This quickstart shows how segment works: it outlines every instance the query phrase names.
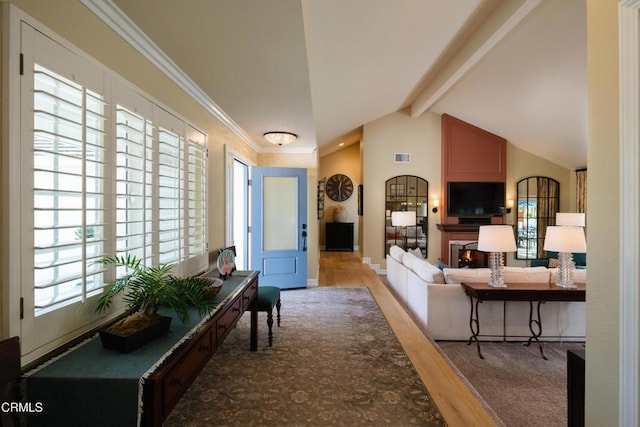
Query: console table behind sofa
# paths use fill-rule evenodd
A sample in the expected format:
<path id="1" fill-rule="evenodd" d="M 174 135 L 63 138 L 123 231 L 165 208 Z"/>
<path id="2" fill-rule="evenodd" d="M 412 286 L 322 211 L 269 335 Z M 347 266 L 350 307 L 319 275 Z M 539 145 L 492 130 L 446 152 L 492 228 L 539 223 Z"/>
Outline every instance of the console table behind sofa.
<path id="1" fill-rule="evenodd" d="M 169 334 L 128 354 L 102 348 L 100 340 L 97 336 L 51 363 L 26 374 L 26 399 L 31 402 L 42 402 L 43 412 L 28 415 L 28 426 L 81 425 L 101 426 L 130 425 L 160 426 L 193 381 L 257 295 L 258 281 L 258 271 L 236 271 L 225 283 L 217 297 L 219 304 L 212 314 L 204 318 L 194 315 L 188 325 L 184 325 L 174 316 Z M 252 318 L 250 348 L 255 348 L 257 336 Z"/>

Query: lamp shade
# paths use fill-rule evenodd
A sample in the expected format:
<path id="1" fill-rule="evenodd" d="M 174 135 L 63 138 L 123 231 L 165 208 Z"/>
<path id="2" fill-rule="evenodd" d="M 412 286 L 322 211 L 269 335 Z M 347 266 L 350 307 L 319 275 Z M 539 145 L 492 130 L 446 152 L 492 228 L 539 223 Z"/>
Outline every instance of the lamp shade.
<path id="1" fill-rule="evenodd" d="M 512 226 L 508 225 L 487 225 L 479 227 L 478 250 L 486 252 L 513 252 L 517 250 Z"/>
<path id="2" fill-rule="evenodd" d="M 585 213 L 564 213 L 558 212 L 556 215 L 556 225 L 561 226 L 572 226 L 585 227 Z"/>
<path id="3" fill-rule="evenodd" d="M 563 252 L 568 253 L 586 253 L 586 241 L 583 229 L 582 227 L 572 226 L 548 226 L 546 229 L 546 234 L 544 244 L 544 250 L 547 251 Z"/>
<path id="4" fill-rule="evenodd" d="M 392 226 L 416 226 L 416 216 L 415 212 L 409 211 L 395 211 L 391 213 Z"/>

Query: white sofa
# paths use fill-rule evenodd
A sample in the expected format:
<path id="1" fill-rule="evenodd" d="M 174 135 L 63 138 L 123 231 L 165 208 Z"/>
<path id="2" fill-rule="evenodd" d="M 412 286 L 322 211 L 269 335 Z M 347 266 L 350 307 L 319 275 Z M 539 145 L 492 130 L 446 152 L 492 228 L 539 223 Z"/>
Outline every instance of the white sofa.
<path id="1" fill-rule="evenodd" d="M 397 246 L 393 246 L 387 256 L 387 281 L 391 289 L 399 300 L 409 311 L 424 330 L 435 340 L 468 340 L 471 334 L 470 324 L 471 304 L 460 283 L 465 281 L 487 283 L 491 274 L 488 268 L 466 269 L 439 268 Z M 526 340 L 531 334 L 529 327 L 529 302 L 507 301 L 485 301 L 478 304 L 481 340 Z M 539 339 L 551 341 L 584 341 L 585 333 L 585 302 L 562 302 L 552 301 L 541 304 L 542 334 Z M 507 267 L 503 271 L 504 282 L 521 283 L 554 283 L 557 270 L 544 267 Z M 574 276 L 575 283 L 586 283 L 586 270 L 576 270 Z"/>

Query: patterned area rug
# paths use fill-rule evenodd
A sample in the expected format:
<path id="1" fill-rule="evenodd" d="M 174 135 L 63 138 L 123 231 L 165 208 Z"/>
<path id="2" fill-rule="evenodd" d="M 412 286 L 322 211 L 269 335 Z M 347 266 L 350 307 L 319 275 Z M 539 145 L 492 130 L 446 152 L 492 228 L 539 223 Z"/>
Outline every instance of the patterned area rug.
<path id="1" fill-rule="evenodd" d="M 274 347 L 267 346 L 266 313 L 259 313 L 259 348 L 257 352 L 249 352 L 249 313 L 245 314 L 165 422 L 164 426 L 378 426 L 382 425 L 405 426 L 434 426 L 447 425 L 367 288 L 309 288 L 311 289 L 282 291 L 282 321 L 280 329 L 274 324 Z"/>

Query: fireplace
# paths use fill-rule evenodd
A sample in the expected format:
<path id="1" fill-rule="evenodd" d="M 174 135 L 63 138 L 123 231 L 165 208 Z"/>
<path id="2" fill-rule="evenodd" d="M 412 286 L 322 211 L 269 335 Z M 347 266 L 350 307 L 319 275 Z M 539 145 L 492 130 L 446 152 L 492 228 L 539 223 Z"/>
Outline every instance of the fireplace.
<path id="1" fill-rule="evenodd" d="M 460 241 L 452 240 L 449 242 L 450 252 L 450 266 L 453 268 L 475 268 L 488 267 L 488 253 L 477 250 L 478 241 Z"/>

